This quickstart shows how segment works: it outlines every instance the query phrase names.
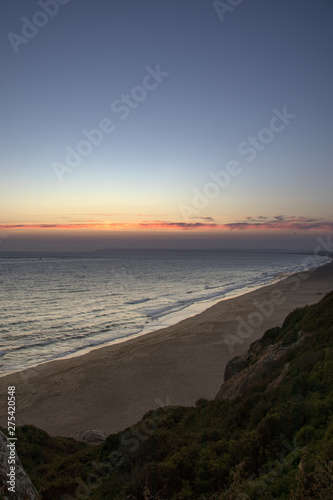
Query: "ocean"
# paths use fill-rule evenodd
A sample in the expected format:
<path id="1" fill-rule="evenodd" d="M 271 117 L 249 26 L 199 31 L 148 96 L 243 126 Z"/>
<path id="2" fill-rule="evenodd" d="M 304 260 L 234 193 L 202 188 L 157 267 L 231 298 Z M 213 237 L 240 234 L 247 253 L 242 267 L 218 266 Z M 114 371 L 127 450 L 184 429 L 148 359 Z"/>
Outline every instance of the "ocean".
<path id="1" fill-rule="evenodd" d="M 220 300 L 239 295 L 281 279 L 295 272 L 327 263 L 331 260 L 326 257 L 312 257 L 308 255 L 280 253 L 255 253 L 196 250 L 111 250 L 91 253 L 54 254 L 50 253 L 36 254 L 0 254 L 1 315 L 0 320 L 0 375 L 11 373 L 46 361 L 82 354 L 92 349 L 137 336 L 172 324 L 202 311 Z"/>

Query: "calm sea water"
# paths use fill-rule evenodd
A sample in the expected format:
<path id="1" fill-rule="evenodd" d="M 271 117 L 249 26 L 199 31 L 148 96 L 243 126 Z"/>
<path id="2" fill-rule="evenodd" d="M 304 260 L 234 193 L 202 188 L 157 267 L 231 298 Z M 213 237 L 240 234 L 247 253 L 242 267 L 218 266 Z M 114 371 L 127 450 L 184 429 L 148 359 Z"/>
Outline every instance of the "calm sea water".
<path id="1" fill-rule="evenodd" d="M 309 256 L 293 254 L 269 254 L 208 251 L 115 251 L 105 253 L 54 255 L 50 254 L 22 256 L 3 254 L 0 258 L 1 313 L 0 320 L 0 374 L 10 373 L 36 364 L 79 353 L 169 325 L 203 310 L 219 300 L 244 293 L 250 290 L 272 282 L 294 272 L 323 264 L 329 261 L 327 257 L 317 258 L 309 263 Z"/>

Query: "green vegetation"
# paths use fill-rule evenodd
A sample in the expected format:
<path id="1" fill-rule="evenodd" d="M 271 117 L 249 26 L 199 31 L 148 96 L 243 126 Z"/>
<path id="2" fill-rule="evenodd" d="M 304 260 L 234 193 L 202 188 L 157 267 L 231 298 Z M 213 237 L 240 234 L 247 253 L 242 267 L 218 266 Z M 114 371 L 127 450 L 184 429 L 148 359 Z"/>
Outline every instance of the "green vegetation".
<path id="1" fill-rule="evenodd" d="M 171 407 L 147 413 L 137 425 L 119 434 L 109 436 L 105 442 L 97 446 L 77 442 L 73 439 L 53 438 L 32 426 L 18 428 L 18 451 L 22 464 L 45 500 L 78 498 L 122 500 L 127 499 L 145 500 L 264 499 L 333 499 L 333 291 L 317 304 L 294 310 L 286 319 L 282 327 L 269 330 L 262 339 L 265 346 L 281 342 L 283 346 L 298 342 L 294 349 L 286 350 L 285 357 L 272 365 L 272 371 L 257 385 L 249 388 L 243 397 L 235 400 L 199 400 L 193 408 Z M 288 369 L 277 387 L 267 390 L 268 385 L 278 377 L 287 362 Z"/>

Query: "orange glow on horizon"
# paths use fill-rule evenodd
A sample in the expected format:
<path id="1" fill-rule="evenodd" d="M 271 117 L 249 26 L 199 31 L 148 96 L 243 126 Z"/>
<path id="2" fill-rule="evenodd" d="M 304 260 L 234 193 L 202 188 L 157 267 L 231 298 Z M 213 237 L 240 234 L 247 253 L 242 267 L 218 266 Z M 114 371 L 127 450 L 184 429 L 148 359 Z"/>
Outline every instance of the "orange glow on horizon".
<path id="1" fill-rule="evenodd" d="M 333 222 L 291 217 L 284 220 L 276 220 L 260 222 L 236 222 L 221 224 L 213 222 L 186 222 L 174 221 L 176 222 L 164 221 L 134 222 L 122 222 L 90 221 L 79 223 L 28 223 L 6 224 L 0 224 L 0 230 L 14 230 L 19 231 L 30 230 L 65 230 L 76 231 L 80 230 L 123 231 L 144 231 L 148 230 L 177 231 L 196 231 L 200 230 L 207 231 L 286 231 L 333 231 Z"/>

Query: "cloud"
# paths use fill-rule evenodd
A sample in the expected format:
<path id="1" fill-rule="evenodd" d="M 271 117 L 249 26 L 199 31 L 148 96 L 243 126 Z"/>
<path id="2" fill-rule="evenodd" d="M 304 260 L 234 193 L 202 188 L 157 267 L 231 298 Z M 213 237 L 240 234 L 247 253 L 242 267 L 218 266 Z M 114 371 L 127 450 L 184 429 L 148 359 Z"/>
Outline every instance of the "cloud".
<path id="1" fill-rule="evenodd" d="M 197 219 L 209 221 L 214 222 L 215 220 L 214 218 L 210 217 L 192 217 L 193 219 Z"/>
<path id="2" fill-rule="evenodd" d="M 215 228 L 220 226 L 217 224 L 205 223 L 195 222 L 197 223 L 175 222 L 153 221 L 152 222 L 140 223 L 140 226 L 144 227 L 164 229 L 175 228 L 185 229 L 210 228 Z"/>
<path id="3" fill-rule="evenodd" d="M 302 217 L 291 217 L 276 216 L 273 220 L 265 222 L 251 222 L 231 223 L 224 225 L 232 230 L 258 230 L 256 229 L 265 230 L 286 230 L 299 231 L 316 230 L 333 231 L 333 222 L 321 220 Z"/>
<path id="4" fill-rule="evenodd" d="M 260 216 L 256 217 L 249 216 L 249 217 L 244 218 L 247 220 L 256 221 L 267 220 L 268 218 L 264 216 Z"/>
<path id="5" fill-rule="evenodd" d="M 166 217 L 170 214 L 164 214 L 166 213 L 160 214 L 144 214 L 138 213 L 140 214 L 135 214 L 136 217 Z"/>
<path id="6" fill-rule="evenodd" d="M 55 216 L 56 219 L 67 219 L 71 217 L 84 217 L 91 216 L 106 217 L 110 217 L 124 215 L 121 213 L 69 213 L 65 216 Z"/>
<path id="7" fill-rule="evenodd" d="M 152 229 L 169 230 L 173 229 L 188 230 L 210 230 L 251 231 L 256 230 L 305 231 L 317 230 L 326 231 L 333 231 L 333 222 L 322 219 L 316 219 L 304 217 L 277 215 L 270 220 L 263 216 L 260 216 L 256 219 L 246 217 L 245 221 L 222 224 L 215 223 L 211 217 L 199 217 L 206 222 L 195 222 L 167 221 L 159 220 L 136 222 L 124 222 L 92 221 L 53 224 L 43 223 L 2 224 L 0 224 L 0 230 L 3 229 L 9 230 L 14 229 L 46 229 L 69 230 L 91 229 L 110 230 L 135 230 Z"/>

